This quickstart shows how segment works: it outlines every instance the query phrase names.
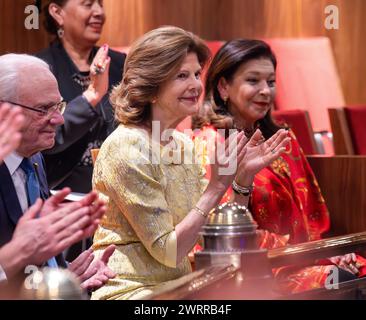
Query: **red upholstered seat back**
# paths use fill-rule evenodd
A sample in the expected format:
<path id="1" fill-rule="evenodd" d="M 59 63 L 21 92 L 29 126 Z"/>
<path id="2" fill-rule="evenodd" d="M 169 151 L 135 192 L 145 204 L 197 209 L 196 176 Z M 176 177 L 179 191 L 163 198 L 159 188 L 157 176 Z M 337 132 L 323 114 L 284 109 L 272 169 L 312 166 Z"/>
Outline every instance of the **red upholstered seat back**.
<path id="1" fill-rule="evenodd" d="M 206 41 L 206 44 L 210 50 L 212 55 L 213 58 L 217 52 L 225 43 L 224 41 Z"/>
<path id="2" fill-rule="evenodd" d="M 355 154 L 360 155 L 366 155 L 366 105 L 364 106 L 355 106 L 345 107 L 345 110 L 351 136 L 355 153 Z"/>
<path id="3" fill-rule="evenodd" d="M 297 108 L 308 111 L 312 122 L 312 126 L 315 131 L 330 131 L 330 124 L 328 118 L 327 108 L 332 107 L 343 107 L 345 103 L 341 86 L 329 39 L 325 37 L 313 37 L 315 38 L 290 39 L 292 38 L 274 39 L 263 39 L 270 45 L 278 60 L 277 75 L 276 109 L 281 110 L 289 110 Z"/>
<path id="4" fill-rule="evenodd" d="M 272 112 L 273 118 L 281 125 L 285 124 L 291 128 L 295 134 L 305 154 L 314 154 L 318 153 L 316 147 L 313 130 L 311 126 L 309 116 L 307 111 L 301 110 L 278 110 Z"/>

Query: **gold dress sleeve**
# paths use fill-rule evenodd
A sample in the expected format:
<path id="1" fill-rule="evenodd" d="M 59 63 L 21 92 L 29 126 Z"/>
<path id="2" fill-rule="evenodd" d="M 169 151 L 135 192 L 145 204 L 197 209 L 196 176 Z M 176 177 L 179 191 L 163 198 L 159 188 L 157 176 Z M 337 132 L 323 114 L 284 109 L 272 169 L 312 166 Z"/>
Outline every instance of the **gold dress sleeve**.
<path id="1" fill-rule="evenodd" d="M 121 299 L 130 298 L 133 293 L 146 288 L 150 289 L 164 282 L 174 280 L 191 272 L 191 267 L 187 256 L 178 265 L 176 264 L 177 250 L 177 243 L 175 227 L 194 207 L 201 196 L 205 185 L 202 179 L 202 166 L 195 164 L 157 163 L 152 160 L 152 151 L 149 147 L 146 139 L 137 130 L 120 125 L 107 139 L 101 147 L 95 165 L 93 175 L 93 187 L 97 190 L 100 197 L 107 201 L 107 211 L 94 235 L 93 248 L 97 257 L 101 255 L 104 249 L 111 244 L 116 245 L 116 250 L 110 259 L 109 266 L 117 274 L 116 278 L 111 280 L 104 286 L 93 293 L 92 299 Z M 177 139 L 187 139 L 177 135 Z M 187 149 L 192 146 L 187 141 Z"/>
<path id="2" fill-rule="evenodd" d="M 176 267 L 177 246 L 172 217 L 165 198 L 163 187 L 156 177 L 156 172 L 157 168 L 152 165 L 146 157 L 147 154 L 138 149 L 140 145 L 131 145 L 127 148 L 117 144 L 114 153 L 114 161 L 106 162 L 105 164 L 104 171 L 109 172 L 109 179 L 105 181 L 105 185 L 108 192 L 113 199 L 144 246 L 151 255 L 153 257 L 161 263 L 173 268 Z"/>

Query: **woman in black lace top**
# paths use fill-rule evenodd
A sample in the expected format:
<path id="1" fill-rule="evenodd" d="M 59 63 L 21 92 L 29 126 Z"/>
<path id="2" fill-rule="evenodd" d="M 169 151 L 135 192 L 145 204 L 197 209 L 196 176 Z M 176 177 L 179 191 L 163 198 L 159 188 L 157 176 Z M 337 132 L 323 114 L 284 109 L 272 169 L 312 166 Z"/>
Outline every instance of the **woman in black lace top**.
<path id="1" fill-rule="evenodd" d="M 50 64 L 53 73 L 58 81 L 60 91 L 63 98 L 68 104 L 64 114 L 65 124 L 57 129 L 55 146 L 51 149 L 44 152 L 47 170 L 48 181 L 52 189 L 59 189 L 68 185 L 75 192 L 87 193 L 91 190 L 92 164 L 90 149 L 99 148 L 104 140 L 114 129 L 114 114 L 108 98 L 110 89 L 121 81 L 125 55 L 109 49 L 108 44 L 99 48 L 95 46 L 100 37 L 105 20 L 105 16 L 102 0 L 54 0 L 45 2 L 42 9 L 45 16 L 45 25 L 48 31 L 57 37 L 49 47 L 36 55 Z"/>

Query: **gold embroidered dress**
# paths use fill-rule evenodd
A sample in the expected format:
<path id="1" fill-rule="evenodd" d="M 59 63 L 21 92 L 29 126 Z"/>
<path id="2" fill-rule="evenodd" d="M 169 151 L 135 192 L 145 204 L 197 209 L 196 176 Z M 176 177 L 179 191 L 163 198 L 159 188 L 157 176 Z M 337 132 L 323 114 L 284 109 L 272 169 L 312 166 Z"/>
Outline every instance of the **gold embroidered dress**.
<path id="1" fill-rule="evenodd" d="M 125 299 L 142 297 L 164 282 L 176 279 L 192 271 L 187 256 L 176 266 L 177 246 L 175 227 L 197 203 L 205 188 L 204 172 L 201 165 L 195 164 L 193 144 L 189 137 L 174 130 L 170 143 L 164 147 L 159 144 L 150 143 L 150 138 L 144 130 L 131 126 L 120 125 L 101 146 L 95 165 L 93 177 L 93 186 L 107 203 L 107 211 L 95 233 L 93 246 L 96 256 L 100 256 L 103 250 L 110 244 L 116 244 L 116 249 L 109 261 L 109 267 L 117 274 L 116 278 L 109 280 L 108 283 L 93 293 L 92 299 Z M 170 148 L 174 144 L 175 151 Z"/>

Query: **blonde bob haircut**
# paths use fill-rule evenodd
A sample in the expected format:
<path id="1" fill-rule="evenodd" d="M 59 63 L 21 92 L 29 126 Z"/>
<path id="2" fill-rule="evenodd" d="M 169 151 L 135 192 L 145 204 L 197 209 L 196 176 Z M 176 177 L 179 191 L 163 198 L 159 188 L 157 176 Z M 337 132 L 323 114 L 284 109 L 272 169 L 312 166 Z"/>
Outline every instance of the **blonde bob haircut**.
<path id="1" fill-rule="evenodd" d="M 165 26 L 153 30 L 147 33 L 137 40 L 131 47 L 125 62 L 123 79 L 120 84 L 113 88 L 110 99 L 115 109 L 115 117 L 118 123 L 127 124 L 147 124 L 151 117 L 151 103 L 157 97 L 159 90 L 163 84 L 170 80 L 178 71 L 188 53 L 196 53 L 202 69 L 210 57 L 210 51 L 202 39 L 192 33 L 177 27 L 169 26 Z"/>

